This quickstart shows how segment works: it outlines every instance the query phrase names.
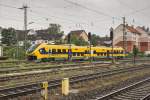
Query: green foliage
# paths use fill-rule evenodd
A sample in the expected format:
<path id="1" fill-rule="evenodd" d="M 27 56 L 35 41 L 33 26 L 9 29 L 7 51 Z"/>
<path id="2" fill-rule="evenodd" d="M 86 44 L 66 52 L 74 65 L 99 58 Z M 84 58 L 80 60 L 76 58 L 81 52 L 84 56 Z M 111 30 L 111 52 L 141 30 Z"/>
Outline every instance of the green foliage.
<path id="1" fill-rule="evenodd" d="M 147 57 L 150 57 L 150 54 L 148 54 Z"/>
<path id="2" fill-rule="evenodd" d="M 15 29 L 11 28 L 7 28 L 9 29 L 3 29 L 1 35 L 2 33 L 2 43 L 8 45 L 6 46 L 11 46 L 16 44 L 16 42 L 17 42 Z"/>
<path id="3" fill-rule="evenodd" d="M 137 47 L 135 46 L 134 45 L 133 51 L 133 55 L 136 56 L 137 56 L 139 51 Z"/>
<path id="4" fill-rule="evenodd" d="M 5 47 L 4 48 L 4 56 L 6 56 L 12 59 L 25 59 L 25 51 L 23 47 L 9 46 Z"/>
<path id="5" fill-rule="evenodd" d="M 146 55 L 145 56 L 144 52 L 138 52 L 138 56 L 141 57 L 145 57 Z"/>
<path id="6" fill-rule="evenodd" d="M 128 53 L 127 58 L 132 58 L 133 57 L 133 53 Z"/>
<path id="7" fill-rule="evenodd" d="M 91 42 L 91 43 L 93 46 L 97 46 L 97 45 L 100 40 L 100 36 L 96 35 L 97 34 L 92 34 L 91 39 L 92 37 Z"/>
<path id="8" fill-rule="evenodd" d="M 50 35 L 51 34 L 53 38 L 53 40 L 60 40 L 64 33 L 65 32 L 61 31 L 61 25 L 57 24 L 50 24 L 48 30 Z"/>
<path id="9" fill-rule="evenodd" d="M 78 46 L 83 46 L 88 45 L 88 42 L 85 41 L 81 39 L 79 39 L 75 36 L 71 36 L 71 44 L 74 44 Z"/>

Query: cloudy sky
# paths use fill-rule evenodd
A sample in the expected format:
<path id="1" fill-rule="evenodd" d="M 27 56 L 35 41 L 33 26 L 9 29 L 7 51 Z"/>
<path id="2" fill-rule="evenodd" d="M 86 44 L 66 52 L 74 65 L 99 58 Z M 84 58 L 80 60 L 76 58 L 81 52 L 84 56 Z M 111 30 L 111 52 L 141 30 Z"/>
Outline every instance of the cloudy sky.
<path id="1" fill-rule="evenodd" d="M 140 25 L 150 26 L 150 0 L 0 0 L 0 26 L 3 27 L 13 27 L 17 29 L 23 29 L 23 11 L 17 8 L 19 8 L 23 6 L 23 4 L 27 4 L 29 8 L 28 7 L 28 29 L 43 29 L 48 27 L 49 23 L 57 23 L 61 25 L 66 34 L 70 31 L 72 30 L 83 29 L 87 31 L 85 32 L 90 32 L 103 36 L 107 34 L 109 34 L 109 29 L 110 27 L 114 27 L 114 28 L 121 23 L 122 23 L 122 17 L 125 16 L 126 18 L 126 23 L 130 24 L 135 26 Z M 35 22 L 31 24 L 29 24 L 31 22 Z"/>

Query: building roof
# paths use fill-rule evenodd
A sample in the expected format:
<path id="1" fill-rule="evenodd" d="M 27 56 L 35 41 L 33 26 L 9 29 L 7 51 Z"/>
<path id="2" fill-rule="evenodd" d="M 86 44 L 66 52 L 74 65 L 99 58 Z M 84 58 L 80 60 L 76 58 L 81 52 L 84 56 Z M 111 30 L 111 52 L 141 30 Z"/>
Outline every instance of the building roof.
<path id="1" fill-rule="evenodd" d="M 83 32 L 87 34 L 86 35 L 88 34 L 84 31 L 86 30 L 73 30 L 75 31 L 71 31 L 69 34 L 80 36 Z"/>
<path id="2" fill-rule="evenodd" d="M 69 34 L 72 36 L 74 36 L 81 39 L 85 41 L 88 41 L 88 36 L 86 32 L 84 31 L 86 30 L 73 30 L 75 31 L 71 31 Z M 67 40 L 67 35 L 66 38 Z"/>
<path id="3" fill-rule="evenodd" d="M 135 28 L 141 32 L 141 34 L 145 34 L 150 35 L 150 31 L 145 29 L 142 27 L 139 26 Z"/>
<path id="4" fill-rule="evenodd" d="M 128 26 L 127 24 L 126 28 L 131 32 L 133 33 L 142 34 L 132 26 Z"/>

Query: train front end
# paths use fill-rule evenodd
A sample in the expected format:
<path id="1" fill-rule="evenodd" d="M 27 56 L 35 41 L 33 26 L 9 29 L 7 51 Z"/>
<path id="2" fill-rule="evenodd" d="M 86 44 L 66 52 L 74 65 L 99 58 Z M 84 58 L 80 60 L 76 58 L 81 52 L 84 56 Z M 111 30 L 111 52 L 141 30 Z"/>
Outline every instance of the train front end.
<path id="1" fill-rule="evenodd" d="M 40 44 L 36 44 L 34 45 L 33 45 L 30 47 L 29 48 L 26 52 L 27 58 L 28 60 L 32 61 L 33 60 L 37 60 L 36 49 L 38 48 Z"/>

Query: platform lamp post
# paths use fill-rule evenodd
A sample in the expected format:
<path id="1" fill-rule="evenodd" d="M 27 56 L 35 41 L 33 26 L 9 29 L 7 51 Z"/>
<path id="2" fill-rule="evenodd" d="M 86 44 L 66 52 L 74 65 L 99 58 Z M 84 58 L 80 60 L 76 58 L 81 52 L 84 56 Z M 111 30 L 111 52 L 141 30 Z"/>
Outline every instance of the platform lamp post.
<path id="1" fill-rule="evenodd" d="M 112 55 L 112 63 L 114 64 L 115 63 L 114 54 L 114 48 L 113 41 L 114 43 L 113 39 L 114 35 L 114 31 L 112 27 L 110 29 L 110 39 L 112 42 L 111 41 L 112 47 L 112 53 L 111 51 Z"/>

